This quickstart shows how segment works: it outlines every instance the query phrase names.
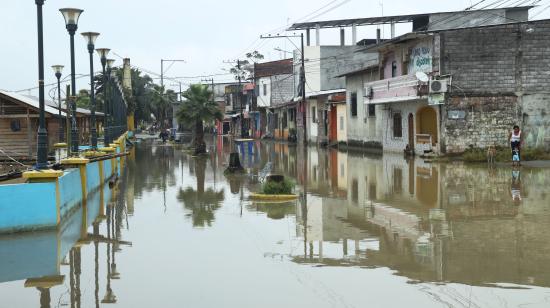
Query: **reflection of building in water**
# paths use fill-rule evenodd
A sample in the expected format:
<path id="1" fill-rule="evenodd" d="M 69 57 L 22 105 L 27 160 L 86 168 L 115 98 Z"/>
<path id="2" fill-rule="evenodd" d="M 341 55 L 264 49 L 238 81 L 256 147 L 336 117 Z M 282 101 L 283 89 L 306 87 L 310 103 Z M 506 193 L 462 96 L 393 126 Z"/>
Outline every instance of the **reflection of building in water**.
<path id="1" fill-rule="evenodd" d="M 292 255 L 294 262 L 343 266 L 367 266 L 388 267 L 413 280 L 428 281 L 449 281 L 477 285 L 492 283 L 512 283 L 550 287 L 550 243 L 545 239 L 550 230 L 550 198 L 544 190 L 550 186 L 550 171 L 532 170 L 521 175 L 522 202 L 520 206 L 514 203 L 510 189 L 515 187 L 508 168 L 490 172 L 485 168 L 451 164 L 447 165 L 430 164 L 418 159 L 409 161 L 397 156 L 386 155 L 380 158 L 361 157 L 347 154 L 347 191 L 342 199 L 328 191 L 314 190 L 307 196 L 307 206 L 297 206 L 297 235 L 304 239 L 304 251 Z M 318 170 L 318 161 L 309 158 L 308 171 Z M 315 182 L 315 176 L 309 176 L 310 187 L 323 187 Z M 340 187 L 340 173 L 335 173 L 336 187 Z M 330 155 L 329 164 L 334 157 L 339 169 L 339 156 Z"/>

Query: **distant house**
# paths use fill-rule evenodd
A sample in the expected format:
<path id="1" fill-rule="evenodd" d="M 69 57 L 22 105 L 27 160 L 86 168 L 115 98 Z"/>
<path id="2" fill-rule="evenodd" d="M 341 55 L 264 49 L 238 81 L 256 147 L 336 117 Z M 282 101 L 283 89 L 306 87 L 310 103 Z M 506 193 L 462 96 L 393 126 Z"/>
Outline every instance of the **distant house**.
<path id="1" fill-rule="evenodd" d="M 274 110 L 278 107 L 285 103 L 292 101 L 294 94 L 293 59 L 286 59 L 282 60 L 254 64 L 254 72 L 256 88 L 256 94 L 257 102 L 254 117 L 255 137 L 259 138 L 267 135 L 275 137 L 275 129 L 279 126 L 278 119 Z"/>
<path id="2" fill-rule="evenodd" d="M 91 117 L 91 111 L 88 109 L 77 107 L 76 111 L 78 132 L 79 132 L 79 142 L 82 144 L 89 144 L 91 135 L 90 129 Z M 104 113 L 97 111 L 95 112 L 96 118 L 96 129 L 99 135 L 103 132 L 103 125 Z M 46 100 L 45 104 L 53 108 L 58 109 L 58 103 L 52 101 Z M 61 108 L 62 112 L 67 112 L 66 104 L 62 104 Z M 28 97 L 38 102 L 38 98 L 34 96 L 26 96 Z"/>
<path id="3" fill-rule="evenodd" d="M 25 157 L 30 158 L 36 154 L 37 146 L 37 134 L 39 118 L 39 105 L 38 101 L 20 94 L 2 91 L 0 89 L 0 158 L 4 159 L 8 155 L 12 157 Z M 48 134 L 48 143 L 50 150 L 55 143 L 59 142 L 59 111 L 47 105 L 45 107 L 46 127 Z M 61 117 L 65 119 L 65 113 L 61 111 Z"/>

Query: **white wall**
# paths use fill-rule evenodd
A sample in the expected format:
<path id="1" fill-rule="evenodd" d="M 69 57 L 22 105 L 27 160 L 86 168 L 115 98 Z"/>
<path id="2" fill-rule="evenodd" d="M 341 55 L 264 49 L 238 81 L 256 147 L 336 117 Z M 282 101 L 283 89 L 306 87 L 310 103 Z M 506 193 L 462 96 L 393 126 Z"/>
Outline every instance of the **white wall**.
<path id="1" fill-rule="evenodd" d="M 257 97 L 257 101 L 258 107 L 270 107 L 271 105 L 271 97 L 272 93 L 271 86 L 271 77 L 263 77 L 258 79 L 257 84 L 259 88 L 259 96 Z M 266 92 L 264 92 L 264 91 L 264 86 L 265 84 Z"/>

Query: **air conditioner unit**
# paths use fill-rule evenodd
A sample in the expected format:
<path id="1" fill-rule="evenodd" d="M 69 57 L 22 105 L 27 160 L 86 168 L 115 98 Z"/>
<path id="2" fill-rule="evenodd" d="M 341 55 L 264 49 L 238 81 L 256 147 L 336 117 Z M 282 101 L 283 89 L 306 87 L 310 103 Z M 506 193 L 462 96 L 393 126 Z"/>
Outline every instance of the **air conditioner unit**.
<path id="1" fill-rule="evenodd" d="M 448 90 L 448 81 L 443 79 L 444 80 L 441 80 L 431 79 L 429 85 L 429 93 L 431 94 L 446 93 Z"/>
<path id="2" fill-rule="evenodd" d="M 373 88 L 370 86 L 366 87 L 365 86 L 364 93 L 364 97 L 369 98 L 367 99 L 372 99 L 373 97 Z"/>

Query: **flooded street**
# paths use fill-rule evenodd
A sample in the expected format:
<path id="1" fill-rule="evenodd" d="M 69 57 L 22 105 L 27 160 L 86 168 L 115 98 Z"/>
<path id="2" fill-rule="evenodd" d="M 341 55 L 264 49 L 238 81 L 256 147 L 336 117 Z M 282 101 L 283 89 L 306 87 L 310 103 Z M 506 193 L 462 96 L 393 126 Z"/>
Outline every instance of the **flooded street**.
<path id="1" fill-rule="evenodd" d="M 241 159 L 247 175 L 226 177 L 224 171 L 233 143 L 220 137 L 209 141 L 210 156 L 202 159 L 193 158 L 177 147 L 141 142 L 133 151 L 117 184 L 97 191 L 59 230 L 0 237 L 0 307 L 410 307 L 550 307 L 550 169 L 512 169 L 506 165 L 489 170 L 486 165 L 434 164 L 419 159 L 407 160 L 398 155 L 377 156 L 311 147 L 306 151 L 291 145 L 259 141 L 241 148 Z M 284 174 L 296 182 L 297 201 L 276 204 L 251 202 L 248 195 L 259 190 L 260 180 L 270 173 Z"/>

